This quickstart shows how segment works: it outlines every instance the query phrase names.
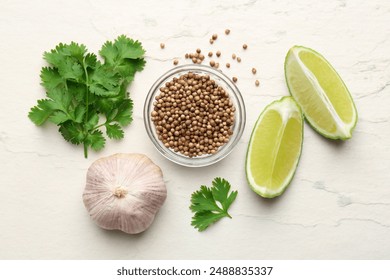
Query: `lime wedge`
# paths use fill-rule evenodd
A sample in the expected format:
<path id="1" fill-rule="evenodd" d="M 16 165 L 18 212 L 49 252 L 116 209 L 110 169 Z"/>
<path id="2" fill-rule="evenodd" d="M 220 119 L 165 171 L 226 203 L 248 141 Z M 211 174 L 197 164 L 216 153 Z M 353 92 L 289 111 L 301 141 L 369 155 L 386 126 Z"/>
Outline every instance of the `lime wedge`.
<path id="1" fill-rule="evenodd" d="M 281 100 L 275 101 L 266 107 L 259 117 L 252 132 L 248 148 L 246 160 L 246 173 L 248 182 L 252 190 L 261 196 L 267 198 L 272 198 L 281 195 L 288 185 L 293 177 L 298 164 L 302 148 L 303 136 L 303 117 L 300 109 L 292 97 L 283 97 Z"/>
<path id="2" fill-rule="evenodd" d="M 344 83 L 336 71 L 324 57 L 315 51 L 305 47 L 299 46 L 294 46 L 289 51 L 285 60 L 285 75 L 288 88 L 291 94 L 300 106 L 306 119 L 315 130 L 327 138 L 344 140 L 352 137 L 352 131 L 356 124 L 357 120 L 357 114 L 355 106 L 350 94 Z"/>

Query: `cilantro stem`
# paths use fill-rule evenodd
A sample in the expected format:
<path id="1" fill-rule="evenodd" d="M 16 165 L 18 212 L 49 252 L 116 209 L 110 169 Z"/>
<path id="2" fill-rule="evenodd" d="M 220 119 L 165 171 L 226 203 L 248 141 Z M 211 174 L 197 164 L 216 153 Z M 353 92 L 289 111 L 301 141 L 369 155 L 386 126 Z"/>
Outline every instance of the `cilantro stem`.
<path id="1" fill-rule="evenodd" d="M 96 129 L 106 125 L 108 122 L 104 122 L 106 123 L 101 123 L 103 124 L 98 125 L 91 129 L 91 131 L 97 130 Z"/>
<path id="2" fill-rule="evenodd" d="M 85 75 L 86 80 L 85 78 L 86 92 L 86 106 L 85 119 L 85 123 L 89 122 L 88 121 L 88 117 L 89 101 L 89 79 L 88 72 L 86 67 L 85 58 L 86 58 L 84 55 L 83 62 L 83 67 Z M 88 156 L 88 146 L 84 138 L 84 157 L 87 158 Z M 85 137 L 87 137 L 88 131 L 86 131 L 86 133 Z"/>
<path id="3" fill-rule="evenodd" d="M 84 140 L 84 157 L 87 158 L 88 156 L 88 146 Z"/>

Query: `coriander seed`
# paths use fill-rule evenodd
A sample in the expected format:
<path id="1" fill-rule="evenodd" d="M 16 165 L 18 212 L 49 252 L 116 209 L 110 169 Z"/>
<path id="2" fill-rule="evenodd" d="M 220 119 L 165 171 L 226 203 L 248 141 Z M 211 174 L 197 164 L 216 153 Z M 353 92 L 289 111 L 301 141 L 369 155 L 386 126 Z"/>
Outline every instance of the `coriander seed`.
<path id="1" fill-rule="evenodd" d="M 213 34 L 212 37 L 213 40 L 217 40 L 218 36 L 217 34 Z"/>
<path id="2" fill-rule="evenodd" d="M 177 65 L 179 61 L 176 59 L 173 61 L 174 66 L 175 65 Z"/>
<path id="3" fill-rule="evenodd" d="M 215 61 L 211 60 L 209 64 L 210 64 L 211 67 L 214 67 L 215 65 Z"/>
<path id="4" fill-rule="evenodd" d="M 235 60 L 236 58 L 236 54 L 233 53 L 232 55 L 232 59 Z"/>
<path id="5" fill-rule="evenodd" d="M 237 77 L 233 77 L 233 81 L 235 84 L 238 80 Z"/>
<path id="6" fill-rule="evenodd" d="M 257 71 L 256 68 L 252 68 L 252 73 L 255 74 L 256 74 Z"/>
<path id="7" fill-rule="evenodd" d="M 237 57 L 237 62 L 240 63 L 241 62 L 241 58 L 239 57 Z"/>
<path id="8" fill-rule="evenodd" d="M 260 83 L 259 80 L 256 80 L 255 83 L 256 86 L 258 87 Z"/>
<path id="9" fill-rule="evenodd" d="M 210 51 L 208 54 L 209 57 L 212 57 L 213 56 L 213 52 Z"/>
<path id="10" fill-rule="evenodd" d="M 152 121 L 156 129 L 157 137 L 165 147 L 175 152 L 191 158 L 209 154 L 214 154 L 218 152 L 219 148 L 228 143 L 233 133 L 233 127 L 235 119 L 235 107 L 227 92 L 215 81 L 211 79 L 209 75 L 205 75 L 189 72 L 167 82 L 160 89 L 160 94 L 155 97 L 154 106 L 153 110 L 150 115 Z"/>
<path id="11" fill-rule="evenodd" d="M 211 38 L 209 41 L 210 44 L 213 44 L 214 42 L 215 41 Z"/>
<path id="12" fill-rule="evenodd" d="M 217 57 L 220 57 L 221 56 L 221 52 L 219 51 L 217 51 L 216 54 Z"/>
<path id="13" fill-rule="evenodd" d="M 160 43 L 160 48 L 163 49 L 165 48 L 165 44 L 164 43 Z"/>
<path id="14" fill-rule="evenodd" d="M 228 29 L 226 29 L 225 32 L 226 35 L 229 35 L 230 34 L 230 30 Z"/>
<path id="15" fill-rule="evenodd" d="M 243 46 L 242 46 L 244 50 L 246 50 L 248 46 L 246 45 L 248 44 L 243 44 Z"/>
<path id="16" fill-rule="evenodd" d="M 197 48 L 196 51 L 199 55 L 201 53 L 201 49 L 199 48 Z"/>
<path id="17" fill-rule="evenodd" d="M 226 63 L 226 67 L 229 68 L 230 68 L 230 63 Z"/>

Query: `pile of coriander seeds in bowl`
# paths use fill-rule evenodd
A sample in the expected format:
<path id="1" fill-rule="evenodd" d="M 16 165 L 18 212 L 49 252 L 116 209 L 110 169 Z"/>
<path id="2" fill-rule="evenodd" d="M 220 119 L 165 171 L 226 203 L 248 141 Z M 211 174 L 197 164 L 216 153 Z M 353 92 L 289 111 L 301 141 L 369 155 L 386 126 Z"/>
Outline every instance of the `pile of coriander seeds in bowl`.
<path id="1" fill-rule="evenodd" d="M 144 122 L 148 135 L 159 152 L 168 159 L 178 164 L 191 167 L 198 167 L 210 165 L 217 162 L 227 156 L 238 142 L 242 135 L 245 125 L 245 106 L 241 94 L 238 89 L 230 79 L 218 70 L 202 65 L 184 65 L 172 69 L 160 77 L 152 86 L 147 96 L 144 109 Z"/>

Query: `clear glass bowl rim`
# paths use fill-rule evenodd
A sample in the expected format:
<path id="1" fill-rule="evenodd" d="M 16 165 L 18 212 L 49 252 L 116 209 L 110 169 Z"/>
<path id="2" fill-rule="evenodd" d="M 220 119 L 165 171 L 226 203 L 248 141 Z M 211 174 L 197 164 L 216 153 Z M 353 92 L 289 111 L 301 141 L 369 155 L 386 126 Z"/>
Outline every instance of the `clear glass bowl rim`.
<path id="1" fill-rule="evenodd" d="M 163 156 L 173 162 L 183 166 L 192 167 L 201 167 L 213 164 L 221 160 L 231 153 L 234 147 L 236 146 L 242 135 L 245 127 L 246 119 L 246 111 L 244 102 L 241 93 L 235 84 L 225 74 L 220 71 L 205 65 L 196 65 L 188 64 L 186 65 L 178 66 L 166 72 L 157 79 L 151 87 L 147 95 L 145 102 L 143 116 L 144 114 L 144 124 L 148 135 L 155 147 Z M 221 80 L 224 84 L 222 84 L 217 80 L 216 82 L 220 84 L 228 93 L 236 109 L 235 123 L 233 127 L 233 134 L 230 139 L 230 141 L 221 147 L 216 154 L 190 158 L 175 152 L 164 146 L 153 131 L 155 129 L 151 119 L 151 113 L 153 109 L 153 104 L 155 97 L 158 93 L 160 88 L 168 81 L 182 74 L 188 73 L 189 72 L 207 74 L 213 79 L 216 77 Z"/>

